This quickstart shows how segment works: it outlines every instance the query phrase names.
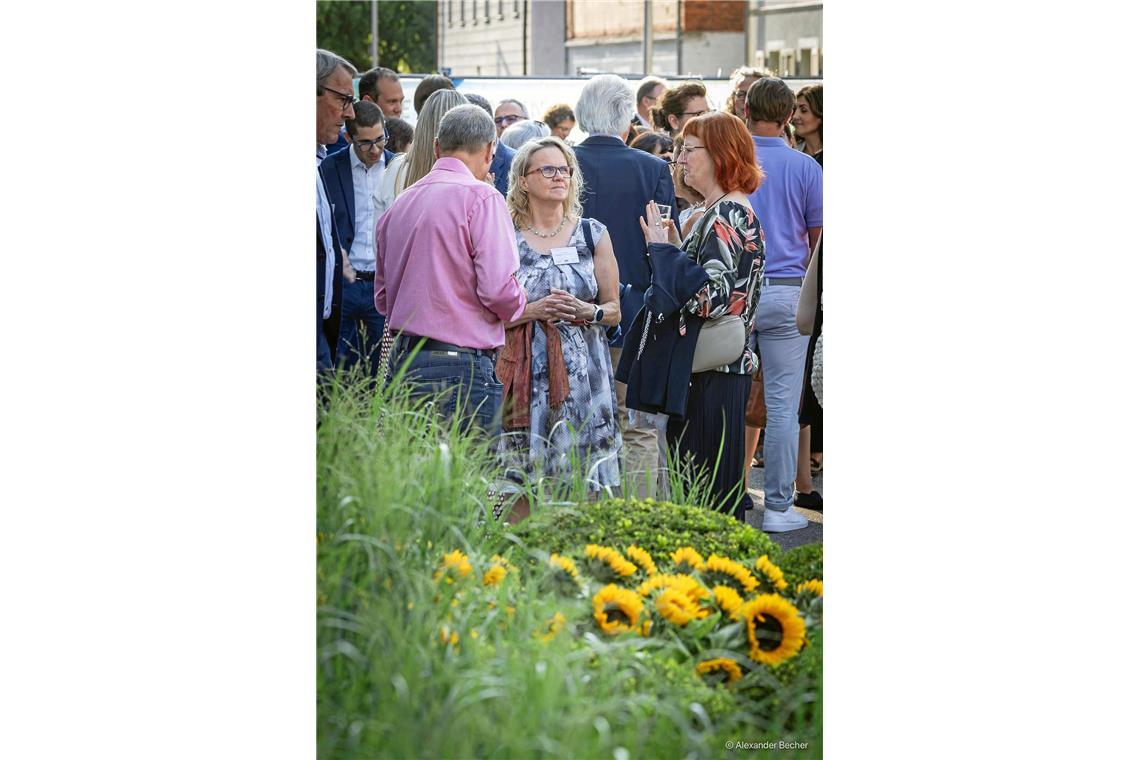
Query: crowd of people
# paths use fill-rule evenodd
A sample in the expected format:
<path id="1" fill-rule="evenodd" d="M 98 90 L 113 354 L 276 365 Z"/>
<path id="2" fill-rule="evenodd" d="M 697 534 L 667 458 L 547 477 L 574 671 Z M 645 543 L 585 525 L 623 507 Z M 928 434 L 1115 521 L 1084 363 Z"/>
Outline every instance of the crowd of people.
<path id="1" fill-rule="evenodd" d="M 585 84 L 576 104 L 555 104 L 536 120 L 521 101 L 507 98 L 494 106 L 476 93 L 461 93 L 442 74 L 423 78 L 412 97 L 417 119 L 408 143 L 399 76 L 381 67 L 359 75 L 359 101 L 353 93 L 355 66 L 333 52 L 317 50 L 317 376 L 357 369 L 382 384 L 399 369 L 412 394 L 432 399 L 436 413 L 477 427 L 497 448 L 504 474 L 496 514 L 513 521 L 528 515 L 533 483 L 583 481 L 594 495 L 630 481 L 642 497 L 667 496 L 669 464 L 703 475 L 709 504 L 742 520 L 753 505 L 746 486 L 749 466 L 764 465 L 763 530 L 780 533 L 808 525 L 792 505 L 823 509 L 810 478 L 822 455 L 821 361 L 822 355 L 822 84 L 795 92 L 767 70 L 743 67 L 732 74 L 732 94 L 721 110 L 712 110 L 704 84 L 647 77 L 634 87 L 617 75 L 596 75 Z M 576 126 L 589 136 L 574 146 L 568 136 Z"/>

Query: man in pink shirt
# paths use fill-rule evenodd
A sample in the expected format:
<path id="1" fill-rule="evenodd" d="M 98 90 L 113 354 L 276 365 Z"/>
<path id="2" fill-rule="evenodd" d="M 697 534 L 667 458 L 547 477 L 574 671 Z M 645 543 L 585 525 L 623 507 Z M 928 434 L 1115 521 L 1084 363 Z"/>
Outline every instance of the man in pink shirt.
<path id="1" fill-rule="evenodd" d="M 375 306 L 388 320 L 391 332 L 398 335 L 389 358 L 393 372 L 406 362 L 413 348 L 423 343 L 404 375 L 419 395 L 432 396 L 447 390 L 439 411 L 448 418 L 460 408 L 487 432 L 497 432 L 502 388 L 494 373 L 494 352 L 505 344 L 505 323 L 519 318 L 527 301 L 514 275 L 520 266 L 515 234 L 503 196 L 484 181 L 495 153 L 495 125 L 478 105 L 461 105 L 447 112 L 441 121 L 435 146 L 436 162 L 431 172 L 402 193 L 376 224 Z"/>

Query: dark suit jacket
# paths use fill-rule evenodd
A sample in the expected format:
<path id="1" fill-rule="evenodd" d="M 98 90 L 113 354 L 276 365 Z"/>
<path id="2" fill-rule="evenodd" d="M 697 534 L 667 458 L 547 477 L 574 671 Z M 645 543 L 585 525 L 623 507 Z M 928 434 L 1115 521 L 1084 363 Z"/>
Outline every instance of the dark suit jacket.
<path id="1" fill-rule="evenodd" d="M 588 138 L 574 148 L 584 184 L 583 199 L 583 217 L 597 219 L 607 227 L 618 264 L 620 283 L 630 286 L 621 301 L 622 336 L 629 336 L 633 320 L 642 306 L 645 292 L 650 286 L 650 268 L 645 240 L 639 221 L 645 213 L 645 206 L 650 200 L 672 206 L 672 220 L 677 218 L 675 192 L 668 164 L 661 158 L 627 147 L 619 137 L 597 135 Z M 619 347 L 622 343 L 623 337 L 612 344 Z"/>
<path id="2" fill-rule="evenodd" d="M 496 189 L 505 197 L 508 191 L 510 166 L 517 151 L 499 141 L 495 151 L 490 169 L 494 175 Z"/>
<path id="3" fill-rule="evenodd" d="M 340 325 L 340 318 L 343 282 L 343 259 L 339 249 L 340 243 L 339 230 L 336 218 L 340 210 L 338 205 L 332 216 L 332 238 L 334 249 L 331 253 L 335 258 L 334 263 L 332 310 L 328 320 L 323 317 L 325 294 L 325 277 L 327 256 L 331 254 L 326 250 L 323 237 L 321 233 L 319 214 L 316 221 L 317 231 L 317 298 L 316 303 L 317 355 L 317 371 L 330 368 L 321 364 L 321 341 L 322 333 L 326 342 L 330 360 L 335 364 Z M 330 204 L 335 202 L 331 200 L 330 183 L 325 181 L 326 195 L 330 196 Z"/>
<path id="4" fill-rule="evenodd" d="M 319 167 L 325 181 L 330 203 L 335 205 L 335 221 L 341 236 L 341 245 L 345 250 L 350 252 L 355 232 L 355 200 L 349 150 L 342 150 L 326 157 Z M 385 149 L 384 154 L 385 167 L 393 159 L 395 154 Z"/>

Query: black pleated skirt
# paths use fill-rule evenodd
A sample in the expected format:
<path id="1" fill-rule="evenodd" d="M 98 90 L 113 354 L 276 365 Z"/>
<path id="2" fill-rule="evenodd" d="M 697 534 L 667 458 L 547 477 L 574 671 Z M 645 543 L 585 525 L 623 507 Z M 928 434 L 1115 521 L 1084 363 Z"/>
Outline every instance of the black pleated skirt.
<path id="1" fill-rule="evenodd" d="M 682 456 L 691 455 L 695 465 L 712 474 L 712 503 L 705 506 L 734 515 L 739 521 L 744 521 L 746 486 L 744 481 L 745 433 L 745 414 L 751 380 L 750 376 L 711 371 L 692 375 L 684 419 L 671 417 L 666 430 L 670 453 L 678 449 Z"/>

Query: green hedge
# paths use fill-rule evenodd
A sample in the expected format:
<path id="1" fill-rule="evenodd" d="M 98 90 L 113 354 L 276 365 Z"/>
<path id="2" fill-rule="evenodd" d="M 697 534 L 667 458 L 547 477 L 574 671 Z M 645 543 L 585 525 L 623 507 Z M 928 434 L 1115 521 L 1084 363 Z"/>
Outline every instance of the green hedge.
<path id="1" fill-rule="evenodd" d="M 634 544 L 648 551 L 656 562 L 666 561 L 675 549 L 688 545 L 704 556 L 714 553 L 734 558 L 753 558 L 766 554 L 774 559 L 780 552 L 779 548 L 767 535 L 729 516 L 703 508 L 650 500 L 612 499 L 577 506 L 546 509 L 519 524 L 512 533 L 526 546 L 561 553 L 577 552 L 590 543 L 622 548 Z"/>

